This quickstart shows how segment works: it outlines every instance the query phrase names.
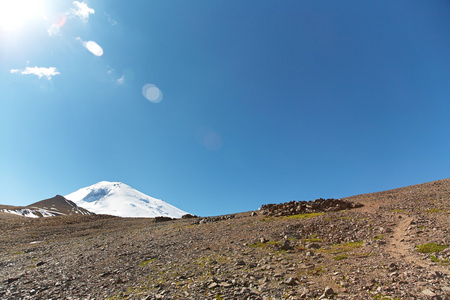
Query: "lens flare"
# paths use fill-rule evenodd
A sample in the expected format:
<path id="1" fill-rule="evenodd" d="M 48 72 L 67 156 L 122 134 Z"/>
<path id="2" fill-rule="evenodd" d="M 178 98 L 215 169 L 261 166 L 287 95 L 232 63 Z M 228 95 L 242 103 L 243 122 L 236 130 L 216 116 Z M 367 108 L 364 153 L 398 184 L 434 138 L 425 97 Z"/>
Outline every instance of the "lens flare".
<path id="1" fill-rule="evenodd" d="M 87 41 L 89 42 L 84 43 L 84 45 L 86 48 L 88 50 L 93 54 L 97 56 L 101 56 L 105 53 L 104 52 L 101 46 L 99 46 L 96 42 L 92 41 Z"/>
<path id="2" fill-rule="evenodd" d="M 58 27 L 63 27 L 66 22 L 66 15 L 62 13 L 57 14 L 54 18 L 54 20 L 53 24 Z"/>
<path id="3" fill-rule="evenodd" d="M 152 84 L 145 84 L 142 89 L 142 93 L 145 98 L 150 101 L 154 103 L 158 103 L 162 101 L 163 96 L 161 91 L 156 85 Z"/>
<path id="4" fill-rule="evenodd" d="M 204 147 L 208 150 L 215 151 L 220 149 L 223 145 L 223 141 L 222 136 L 213 129 L 209 127 L 200 127 L 199 129 L 198 127 L 195 135 L 198 142 Z"/>

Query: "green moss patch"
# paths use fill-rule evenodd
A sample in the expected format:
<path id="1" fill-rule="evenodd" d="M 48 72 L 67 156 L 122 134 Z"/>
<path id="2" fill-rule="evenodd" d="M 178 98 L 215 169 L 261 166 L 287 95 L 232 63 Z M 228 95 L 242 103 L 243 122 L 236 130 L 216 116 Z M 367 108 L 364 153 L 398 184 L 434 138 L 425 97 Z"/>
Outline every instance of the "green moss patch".
<path id="1" fill-rule="evenodd" d="M 430 243 L 426 243 L 428 244 L 418 245 L 416 251 L 417 251 L 421 253 L 436 253 L 441 251 L 447 248 L 449 246 L 442 244 Z"/>

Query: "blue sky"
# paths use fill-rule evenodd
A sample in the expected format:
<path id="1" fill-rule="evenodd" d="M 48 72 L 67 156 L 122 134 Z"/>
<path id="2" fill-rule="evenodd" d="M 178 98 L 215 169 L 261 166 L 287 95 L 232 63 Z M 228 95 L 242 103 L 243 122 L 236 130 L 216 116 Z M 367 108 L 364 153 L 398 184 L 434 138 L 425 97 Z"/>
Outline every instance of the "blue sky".
<path id="1" fill-rule="evenodd" d="M 1 2 L 0 24 L 0 204 L 25 205 L 59 194 L 65 195 L 103 180 L 123 182 L 153 197 L 162 199 L 186 211 L 199 215 L 216 215 L 258 209 L 262 204 L 330 197 L 337 198 L 448 178 L 450 165 L 450 2 L 442 0 L 364 1 L 360 0 L 230 1 L 142 1 L 92 0 L 88 1 L 8 0 Z M 144 86 L 151 88 L 143 93 Z"/>

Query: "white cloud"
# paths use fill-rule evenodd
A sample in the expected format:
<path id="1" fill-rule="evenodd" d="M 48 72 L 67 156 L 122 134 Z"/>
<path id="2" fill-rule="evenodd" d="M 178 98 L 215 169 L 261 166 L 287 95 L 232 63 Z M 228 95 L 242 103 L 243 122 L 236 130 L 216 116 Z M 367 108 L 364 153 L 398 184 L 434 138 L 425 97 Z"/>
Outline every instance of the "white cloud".
<path id="1" fill-rule="evenodd" d="M 123 84 L 125 80 L 125 76 L 123 75 L 118 79 L 116 80 L 117 84 L 122 85 Z"/>
<path id="2" fill-rule="evenodd" d="M 72 15 L 79 17 L 83 22 L 87 22 L 90 14 L 94 14 L 95 12 L 96 11 L 92 8 L 88 7 L 88 5 L 84 2 L 74 1 L 73 4 L 75 7 L 70 10 L 69 14 Z"/>
<path id="3" fill-rule="evenodd" d="M 57 75 L 61 74 L 55 67 L 51 67 L 47 68 L 43 67 L 39 67 L 35 66 L 36 67 L 26 67 L 26 68 L 22 70 L 16 69 L 12 69 L 11 68 L 10 73 L 19 73 L 23 75 L 35 75 L 39 77 L 40 78 L 44 76 L 49 80 L 54 76 Z"/>

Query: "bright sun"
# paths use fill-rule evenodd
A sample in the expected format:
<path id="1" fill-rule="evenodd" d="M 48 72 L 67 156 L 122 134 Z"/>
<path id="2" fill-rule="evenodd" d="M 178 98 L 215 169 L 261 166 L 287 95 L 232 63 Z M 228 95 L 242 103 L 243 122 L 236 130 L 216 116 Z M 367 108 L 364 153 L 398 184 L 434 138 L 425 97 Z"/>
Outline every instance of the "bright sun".
<path id="1" fill-rule="evenodd" d="M 19 30 L 23 27 L 29 22 L 39 18 L 43 17 L 43 0 L 0 0 L 0 30 L 9 32 Z"/>

